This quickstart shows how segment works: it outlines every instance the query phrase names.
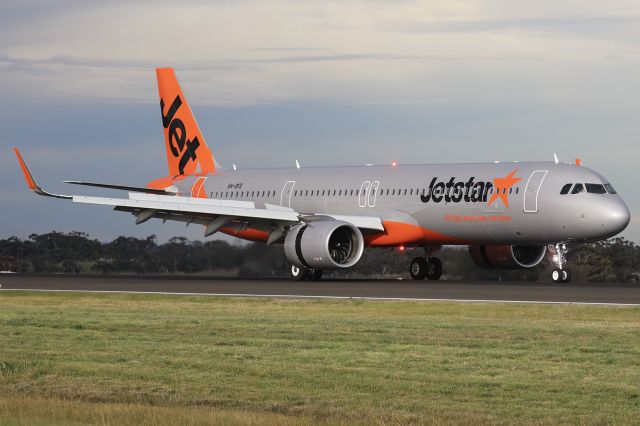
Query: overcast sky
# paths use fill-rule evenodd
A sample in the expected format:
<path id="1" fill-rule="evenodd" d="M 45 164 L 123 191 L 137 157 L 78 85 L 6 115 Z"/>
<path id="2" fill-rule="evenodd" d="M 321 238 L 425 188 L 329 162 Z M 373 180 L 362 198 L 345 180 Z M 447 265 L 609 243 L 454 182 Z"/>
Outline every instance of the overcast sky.
<path id="1" fill-rule="evenodd" d="M 136 227 L 132 216 L 103 207 L 83 206 L 35 196 L 27 190 L 10 147 L 19 146 L 43 187 L 60 192 L 78 191 L 59 182 L 66 178 L 140 185 L 167 173 L 154 67 L 173 66 L 206 138 L 220 164 L 245 168 L 291 166 L 297 157 L 304 166 L 400 162 L 406 163 L 552 160 L 554 151 L 565 162 L 580 157 L 583 163 L 608 177 L 630 206 L 633 221 L 623 235 L 640 243 L 640 195 L 638 191 L 640 148 L 640 3 L 633 1 L 426 1 L 254 1 L 250 0 L 141 2 L 41 1 L 0 2 L 0 182 L 0 237 L 46 232 L 79 230 L 105 241 L 120 235 L 146 236 L 155 233 L 163 240 L 177 234 L 202 239 L 202 228 L 152 221 Z"/>

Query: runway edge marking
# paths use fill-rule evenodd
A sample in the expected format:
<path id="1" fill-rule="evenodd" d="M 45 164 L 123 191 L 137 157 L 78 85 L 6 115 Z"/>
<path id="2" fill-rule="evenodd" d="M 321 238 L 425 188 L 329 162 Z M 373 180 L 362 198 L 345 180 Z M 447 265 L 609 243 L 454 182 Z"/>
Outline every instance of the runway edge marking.
<path id="1" fill-rule="evenodd" d="M 410 301 L 433 302 L 476 303 L 492 303 L 525 304 L 568 305 L 603 306 L 622 307 L 640 307 L 640 304 L 607 302 L 551 301 L 482 299 L 429 298 L 387 297 L 345 296 L 315 295 L 260 294 L 242 293 L 213 293 L 179 292 L 139 291 L 99 290 L 46 289 L 18 289 L 0 288 L 0 292 L 67 292 L 84 293 L 117 294 L 158 295 L 195 296 L 224 297 L 243 297 L 266 298 L 303 299 L 356 300 L 385 301 Z"/>

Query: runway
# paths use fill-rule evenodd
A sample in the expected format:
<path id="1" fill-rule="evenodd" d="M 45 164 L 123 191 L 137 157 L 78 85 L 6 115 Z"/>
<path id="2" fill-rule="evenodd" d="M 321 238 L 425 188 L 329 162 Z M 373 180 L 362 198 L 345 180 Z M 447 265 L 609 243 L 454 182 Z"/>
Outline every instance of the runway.
<path id="1" fill-rule="evenodd" d="M 640 284 L 611 284 L 577 283 L 563 284 L 520 282 L 499 282 L 422 281 L 418 282 L 401 280 L 330 280 L 315 282 L 297 282 L 278 279 L 237 279 L 201 277 L 146 277 L 124 276 L 107 277 L 50 275 L 46 276 L 9 274 L 0 276 L 0 292 L 15 290 L 115 292 L 231 296 L 309 298 L 356 298 L 380 300 L 439 300 L 469 302 L 565 303 L 587 304 L 640 305 Z"/>

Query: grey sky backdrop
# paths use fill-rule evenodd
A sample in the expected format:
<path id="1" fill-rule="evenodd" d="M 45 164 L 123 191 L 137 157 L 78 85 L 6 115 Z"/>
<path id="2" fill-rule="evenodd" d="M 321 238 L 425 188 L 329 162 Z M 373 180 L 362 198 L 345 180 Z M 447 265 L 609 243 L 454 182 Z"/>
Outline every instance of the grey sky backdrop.
<path id="1" fill-rule="evenodd" d="M 0 216 L 0 237 L 27 236 L 33 232 L 80 230 L 105 241 L 120 235 L 146 236 L 155 232 L 162 241 L 176 234 L 202 239 L 202 228 L 151 221 L 136 227 L 131 215 L 34 196 L 26 188 L 11 148 L 19 145 L 41 184 L 56 192 L 79 191 L 59 182 L 65 178 L 140 185 L 167 173 L 154 68 L 173 65 L 210 147 L 225 167 L 235 163 L 241 168 L 293 166 L 295 157 L 305 166 L 380 163 L 475 162 L 501 160 L 551 160 L 555 151 L 562 161 L 578 158 L 610 179 L 631 207 L 633 221 L 623 235 L 640 243 L 640 204 L 638 163 L 640 151 L 640 3 L 636 1 L 522 1 L 502 0 L 470 1 L 256 1 L 250 0 L 129 2 L 0 0 Z"/>

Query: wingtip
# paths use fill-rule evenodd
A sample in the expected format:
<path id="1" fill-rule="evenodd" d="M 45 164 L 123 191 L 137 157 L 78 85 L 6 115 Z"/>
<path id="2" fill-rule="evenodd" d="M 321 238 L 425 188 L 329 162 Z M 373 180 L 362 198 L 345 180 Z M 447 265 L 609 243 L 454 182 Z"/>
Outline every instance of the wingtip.
<path id="1" fill-rule="evenodd" d="M 17 147 L 14 147 L 14 151 L 16 155 L 21 168 L 28 186 L 31 190 L 35 190 L 39 189 L 39 188 L 28 167 Z"/>
<path id="2" fill-rule="evenodd" d="M 63 195 L 50 193 L 44 190 L 37 184 L 26 163 L 23 158 L 18 149 L 14 147 L 14 151 L 16 155 L 21 168 L 28 186 L 32 191 L 39 195 L 64 199 L 72 199 L 72 196 Z"/>

